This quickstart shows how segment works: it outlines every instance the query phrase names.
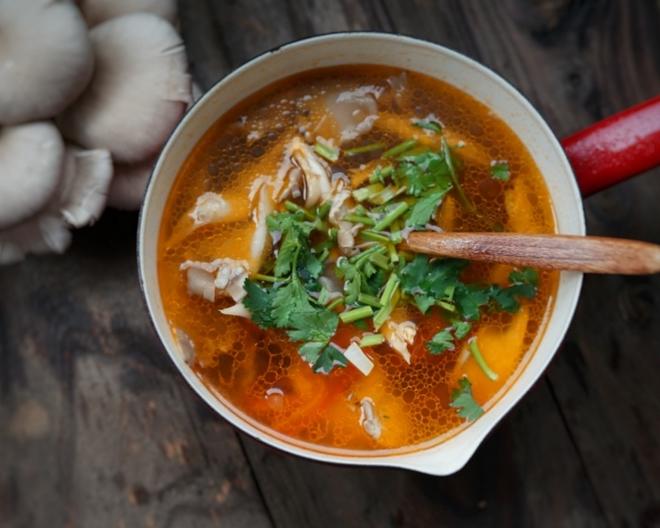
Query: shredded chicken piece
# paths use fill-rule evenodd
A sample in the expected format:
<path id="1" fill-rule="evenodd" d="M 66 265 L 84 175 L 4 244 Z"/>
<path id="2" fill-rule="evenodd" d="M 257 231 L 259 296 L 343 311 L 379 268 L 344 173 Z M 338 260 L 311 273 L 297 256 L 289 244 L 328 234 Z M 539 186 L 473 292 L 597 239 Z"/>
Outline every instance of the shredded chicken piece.
<path id="1" fill-rule="evenodd" d="M 363 397 L 360 402 L 360 415 L 359 422 L 367 434 L 375 440 L 380 438 L 382 431 L 382 426 L 375 410 L 375 405 L 372 399 L 368 397 Z"/>
<path id="2" fill-rule="evenodd" d="M 181 264 L 180 269 L 187 272 L 188 286 L 188 292 L 192 295 L 198 295 L 211 302 L 215 301 L 217 295 L 229 296 L 238 303 L 246 294 L 243 284 L 248 275 L 248 262 L 227 258 L 221 258 L 211 262 L 187 261 Z"/>
<path id="3" fill-rule="evenodd" d="M 206 192 L 197 198 L 195 206 L 189 215 L 192 219 L 195 226 L 200 226 L 220 220 L 229 213 L 230 207 L 221 194 L 210 192 Z"/>
<path id="4" fill-rule="evenodd" d="M 409 365 L 411 358 L 408 346 L 413 344 L 417 331 L 417 327 L 414 322 L 408 321 L 399 323 L 389 320 L 383 329 L 383 333 L 389 345 L 402 356 L 402 357 Z"/>

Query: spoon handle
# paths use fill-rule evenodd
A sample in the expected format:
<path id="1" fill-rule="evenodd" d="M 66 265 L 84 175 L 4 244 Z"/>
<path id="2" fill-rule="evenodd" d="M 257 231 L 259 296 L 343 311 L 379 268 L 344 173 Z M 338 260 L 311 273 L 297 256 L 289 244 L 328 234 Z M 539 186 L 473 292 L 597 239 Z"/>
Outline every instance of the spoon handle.
<path id="1" fill-rule="evenodd" d="M 478 261 L 506 263 L 518 266 L 530 266 L 543 269 L 572 270 L 593 273 L 616 274 L 651 274 L 660 272 L 660 245 L 638 241 L 612 238 L 546 234 L 529 234 L 507 233 L 416 232 L 410 234 L 405 245 L 411 251 L 432 255 L 462 258 Z"/>

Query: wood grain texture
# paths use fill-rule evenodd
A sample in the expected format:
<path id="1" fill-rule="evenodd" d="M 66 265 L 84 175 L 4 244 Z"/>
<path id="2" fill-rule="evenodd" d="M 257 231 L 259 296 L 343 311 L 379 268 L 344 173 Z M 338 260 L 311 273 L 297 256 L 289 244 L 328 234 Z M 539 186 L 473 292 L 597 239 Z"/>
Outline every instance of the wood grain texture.
<path id="1" fill-rule="evenodd" d="M 134 253 L 136 216 L 108 213 L 97 227 L 76 232 L 73 249 L 62 257 L 31 258 L 23 264 L 0 269 L 0 526 L 113 526 L 338 526 L 660 526 L 660 394 L 656 378 L 660 368 L 660 277 L 588 277 L 572 331 L 547 374 L 500 425 L 461 472 L 449 478 L 435 478 L 397 470 L 349 468 L 321 465 L 278 453 L 236 432 L 202 405 L 174 371 L 150 327 L 137 285 Z M 180 0 L 180 25 L 196 80 L 204 89 L 251 56 L 295 38 L 341 29 L 378 29 L 416 35 L 464 52 L 500 72 L 531 100 L 561 137 L 602 117 L 656 94 L 660 88 L 660 8 L 657 2 L 543 0 L 476 1 L 331 0 L 245 1 Z M 660 242 L 660 173 L 656 171 L 588 199 L 586 208 L 589 233 Z"/>
<path id="2" fill-rule="evenodd" d="M 541 269 L 582 271 L 588 273 L 638 275 L 660 273 L 660 246 L 645 242 L 607 237 L 509 233 L 427 232 L 416 232 L 410 234 L 404 243 L 404 248 L 415 252 L 438 256 L 466 259 L 475 261 L 505 263 L 517 266 L 530 266 Z"/>

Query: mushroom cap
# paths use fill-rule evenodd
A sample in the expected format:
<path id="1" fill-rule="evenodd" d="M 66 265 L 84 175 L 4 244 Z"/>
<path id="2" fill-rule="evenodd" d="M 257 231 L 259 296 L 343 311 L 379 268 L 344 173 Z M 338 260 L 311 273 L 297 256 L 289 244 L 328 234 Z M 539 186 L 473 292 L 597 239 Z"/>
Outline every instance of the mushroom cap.
<path id="1" fill-rule="evenodd" d="M 134 165 L 116 164 L 114 167 L 114 175 L 109 189 L 107 202 L 109 206 L 122 210 L 139 210 L 141 206 L 147 185 L 155 160 L 148 160 L 150 161 Z"/>
<path id="2" fill-rule="evenodd" d="M 191 98 L 191 82 L 187 70 L 185 51 L 181 38 L 167 21 L 151 14 L 139 13 L 115 18 L 96 26 L 90 33 L 95 55 L 95 71 L 91 83 L 79 99 L 57 120 L 65 137 L 87 148 L 107 148 L 116 162 L 131 163 L 142 161 L 155 155 L 183 114 Z"/>
<path id="3" fill-rule="evenodd" d="M 64 167 L 63 178 L 59 191 L 59 209 L 66 222 L 75 227 L 80 227 L 94 223 L 100 216 L 105 206 L 108 191 L 111 183 L 113 172 L 112 160 L 109 151 L 100 149 L 94 150 L 82 150 L 74 146 L 67 146 Z"/>
<path id="4" fill-rule="evenodd" d="M 93 54 L 86 24 L 77 8 L 71 3 L 52 0 L 1 0 L 0 5 L 0 124 L 14 124 L 51 118 L 63 110 L 80 95 L 91 78 L 93 70 Z"/>
<path id="5" fill-rule="evenodd" d="M 45 206 L 55 194 L 61 179 L 65 149 L 61 136 L 55 126 L 48 122 L 39 122 L 29 124 L 0 128 L 0 230 L 19 223 L 33 216 Z"/>
<path id="6" fill-rule="evenodd" d="M 147 12 L 161 17 L 172 23 L 175 23 L 177 13 L 175 0 L 79 0 L 78 5 L 85 19 L 90 27 L 94 26 L 104 21 L 131 13 L 142 12 Z"/>

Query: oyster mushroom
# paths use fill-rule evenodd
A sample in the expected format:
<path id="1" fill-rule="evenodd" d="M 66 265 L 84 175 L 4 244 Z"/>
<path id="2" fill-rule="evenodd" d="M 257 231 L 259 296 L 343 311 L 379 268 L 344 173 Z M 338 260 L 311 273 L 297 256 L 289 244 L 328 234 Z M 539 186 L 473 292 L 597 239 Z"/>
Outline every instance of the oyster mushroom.
<path id="1" fill-rule="evenodd" d="M 64 162 L 65 148 L 59 132 L 50 122 L 38 122 L 29 124 L 0 128 L 0 197 L 0 230 L 19 224 L 32 217 L 46 206 L 55 194 L 60 183 Z"/>
<path id="2" fill-rule="evenodd" d="M 176 4 L 175 0 L 78 0 L 78 5 L 85 19 L 90 27 L 94 26 L 107 20 L 128 14 L 139 12 L 145 12 L 160 16 L 170 22 L 174 23 L 176 18 Z"/>
<path id="3" fill-rule="evenodd" d="M 57 129 L 51 123 L 43 122 L 0 129 L 0 165 L 6 168 L 0 174 L 0 264 L 12 263 L 22 259 L 29 253 L 63 252 L 71 242 L 70 226 L 77 227 L 93 223 L 100 215 L 105 205 L 105 198 L 112 175 L 112 165 L 109 153 L 103 150 L 86 151 L 70 146 L 65 148 Z M 23 176 L 14 181 L 16 174 Z"/>
<path id="4" fill-rule="evenodd" d="M 80 227 L 94 223 L 100 216 L 105 206 L 108 192 L 113 176 L 113 168 L 110 153 L 106 150 L 100 149 L 87 151 L 68 145 L 66 153 L 63 177 L 58 193 L 59 199 L 58 207 L 63 217 L 70 226 Z"/>
<path id="5" fill-rule="evenodd" d="M 324 161 L 314 153 L 313 149 L 308 145 L 299 137 L 295 137 L 292 141 L 289 149 L 291 162 L 302 172 L 304 181 L 303 197 L 305 200 L 305 207 L 312 207 L 329 197 L 331 193 L 330 174 L 330 169 Z"/>
<path id="6" fill-rule="evenodd" d="M 94 58 L 86 24 L 77 8 L 71 3 L 52 0 L 1 0 L 0 5 L 0 124 L 14 124 L 51 118 L 63 110 L 79 96 L 90 80 L 93 72 Z"/>
<path id="7" fill-rule="evenodd" d="M 65 137 L 87 148 L 108 148 L 116 163 L 129 163 L 143 161 L 155 155 L 183 114 L 191 99 L 191 82 L 188 74 L 184 47 L 181 39 L 173 27 L 165 20 L 148 13 L 136 13 L 109 20 L 93 28 L 90 32 L 96 63 L 93 79 L 79 99 L 60 116 L 58 123 Z"/>

